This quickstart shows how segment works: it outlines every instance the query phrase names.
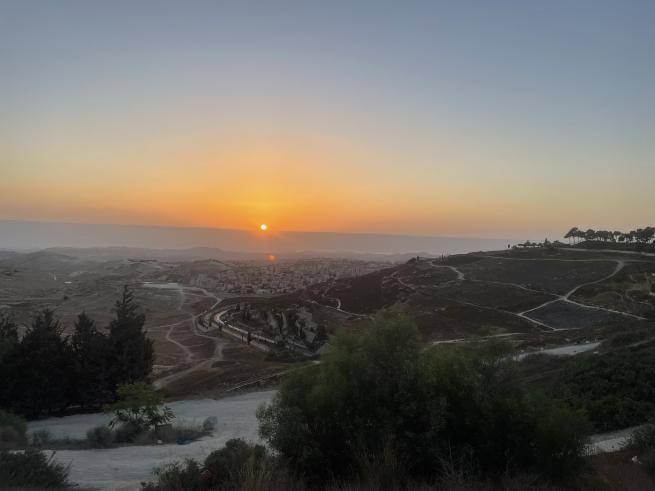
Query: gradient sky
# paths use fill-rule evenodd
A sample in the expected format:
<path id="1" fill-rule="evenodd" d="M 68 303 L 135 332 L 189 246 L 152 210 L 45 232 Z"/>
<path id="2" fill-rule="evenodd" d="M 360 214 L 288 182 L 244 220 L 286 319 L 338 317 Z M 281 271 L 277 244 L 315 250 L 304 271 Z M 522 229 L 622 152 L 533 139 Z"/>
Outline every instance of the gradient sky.
<path id="1" fill-rule="evenodd" d="M 655 224 L 655 11 L 654 1 L 487 1 L 371 2 L 53 1 L 0 1 L 0 219 L 251 228 L 264 221 L 277 230 L 342 231 L 475 236 L 556 236 L 571 226 L 623 229 Z"/>

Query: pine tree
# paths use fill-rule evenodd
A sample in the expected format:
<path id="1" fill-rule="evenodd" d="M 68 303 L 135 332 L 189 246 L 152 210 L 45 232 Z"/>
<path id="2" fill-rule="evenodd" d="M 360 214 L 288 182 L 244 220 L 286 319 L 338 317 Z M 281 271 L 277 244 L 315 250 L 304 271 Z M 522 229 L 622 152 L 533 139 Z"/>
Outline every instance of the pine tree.
<path id="1" fill-rule="evenodd" d="M 74 355 L 75 371 L 75 401 L 83 407 L 98 407 L 112 400 L 113 392 L 111 385 L 111 378 L 109 362 L 109 356 L 110 346 L 108 337 L 96 329 L 94 321 L 83 312 L 77 318 L 74 332 L 71 338 L 71 347 Z"/>
<path id="2" fill-rule="evenodd" d="M 43 412 L 61 411 L 70 404 L 72 397 L 72 379 L 73 373 L 72 352 L 66 338 L 62 337 L 63 328 L 53 311 L 47 309 L 36 316 L 20 343 L 3 358 L 12 374 L 9 403 L 18 413 L 30 416 L 36 416 Z"/>
<path id="3" fill-rule="evenodd" d="M 13 320 L 8 316 L 4 315 L 0 315 L 0 364 L 3 357 L 3 355 L 15 347 L 18 343 L 18 333 L 17 326 Z"/>
<path id="4" fill-rule="evenodd" d="M 123 290 L 121 299 L 116 302 L 115 307 L 116 318 L 111 322 L 109 339 L 111 348 L 112 382 L 115 386 L 147 380 L 152 370 L 153 358 L 153 341 L 149 339 L 143 328 L 145 321 L 145 315 L 139 312 L 138 305 L 134 304 L 133 293 L 126 285 Z"/>
<path id="5" fill-rule="evenodd" d="M 3 383 L 0 383 L 0 407 L 7 407 L 10 400 L 11 383 L 14 373 L 9 363 L 10 359 L 7 355 L 16 350 L 19 342 L 17 326 L 10 317 L 4 315 L 0 315 L 0 379 Z"/>

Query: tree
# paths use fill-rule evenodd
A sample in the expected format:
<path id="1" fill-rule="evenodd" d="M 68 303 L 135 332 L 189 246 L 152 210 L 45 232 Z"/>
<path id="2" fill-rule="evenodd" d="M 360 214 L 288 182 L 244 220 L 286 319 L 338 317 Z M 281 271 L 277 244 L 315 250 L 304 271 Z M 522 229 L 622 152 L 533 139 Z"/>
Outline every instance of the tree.
<path id="1" fill-rule="evenodd" d="M 0 362 L 2 361 L 3 355 L 12 349 L 17 345 L 19 340 L 17 326 L 13 320 L 7 315 L 0 314 Z"/>
<path id="2" fill-rule="evenodd" d="M 47 309 L 36 316 L 20 343 L 7 353 L 3 359 L 3 364 L 12 376 L 8 380 L 9 405 L 19 413 L 34 417 L 43 412 L 61 411 L 70 404 L 72 397 L 72 353 L 66 338 L 62 337 L 63 328 L 52 310 Z"/>
<path id="3" fill-rule="evenodd" d="M 613 233 L 609 231 L 604 230 L 600 230 L 596 232 L 596 238 L 601 240 L 604 242 L 611 241 L 613 237 Z"/>
<path id="4" fill-rule="evenodd" d="M 651 227 L 645 227 L 644 229 L 640 228 L 635 231 L 635 237 L 638 243 L 645 244 L 651 241 L 655 235 L 655 228 Z"/>
<path id="5" fill-rule="evenodd" d="M 117 386 L 123 384 L 147 380 L 152 370 L 153 358 L 153 341 L 149 339 L 143 328 L 145 321 L 145 315 L 139 312 L 138 306 L 134 303 L 133 292 L 125 285 L 122 294 L 121 299 L 116 302 L 115 307 L 116 318 L 111 322 L 109 339 L 111 348 L 111 357 L 110 362 L 113 367 L 113 383 Z"/>
<path id="6" fill-rule="evenodd" d="M 0 407 L 8 407 L 11 400 L 11 396 L 10 391 L 14 377 L 16 377 L 16 373 L 10 364 L 10 360 L 5 356 L 16 350 L 19 342 L 18 330 L 16 325 L 12 318 L 7 315 L 0 315 L 0 380 L 4 381 L 0 385 Z M 15 359 L 15 356 L 11 358 Z"/>
<path id="7" fill-rule="evenodd" d="M 506 345 L 492 342 L 479 347 L 436 346 L 426 350 L 421 348 L 416 327 L 407 318 L 377 318 L 370 328 L 340 332 L 331 342 L 331 348 L 319 364 L 293 373 L 284 381 L 272 404 L 259 410 L 260 434 L 296 473 L 325 482 L 335 478 L 351 478 L 363 472 L 380 476 L 385 484 L 403 481 L 403 472 L 415 479 L 433 480 L 459 462 L 467 461 L 476 467 L 471 470 L 484 478 L 515 472 L 540 472 L 551 478 L 568 476 L 581 467 L 586 428 L 582 417 L 557 401 L 525 392 L 514 375 L 512 358 Z M 556 425 L 565 431 L 548 433 Z"/>
<path id="8" fill-rule="evenodd" d="M 572 238 L 574 239 L 578 237 L 579 231 L 578 227 L 573 227 L 565 234 L 564 238 L 568 239 L 570 244 Z"/>
<path id="9" fill-rule="evenodd" d="M 584 239 L 588 241 L 592 241 L 596 239 L 597 236 L 595 230 L 591 229 L 589 229 L 585 232 L 584 233 Z"/>
<path id="10" fill-rule="evenodd" d="M 97 330 L 94 321 L 83 312 L 76 319 L 74 332 L 71 338 L 71 345 L 74 357 L 75 371 L 75 400 L 83 407 L 92 406 L 99 407 L 113 398 L 113 392 L 111 386 L 110 369 L 108 361 L 108 354 L 110 350 L 110 344 L 107 336 Z"/>
<path id="11" fill-rule="evenodd" d="M 149 429 L 157 425 L 169 423 L 174 417 L 172 410 L 168 407 L 163 405 L 163 396 L 159 393 L 149 384 L 142 382 L 137 383 L 122 385 L 117 389 L 118 400 L 107 408 L 115 414 L 109 425 L 111 428 L 118 424 L 131 425 L 139 431 Z"/>

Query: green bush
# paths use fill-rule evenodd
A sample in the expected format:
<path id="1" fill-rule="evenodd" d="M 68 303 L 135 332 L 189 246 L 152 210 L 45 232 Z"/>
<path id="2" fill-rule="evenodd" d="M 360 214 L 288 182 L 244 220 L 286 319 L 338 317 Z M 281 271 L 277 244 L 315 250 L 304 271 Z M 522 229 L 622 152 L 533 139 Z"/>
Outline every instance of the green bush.
<path id="1" fill-rule="evenodd" d="M 295 481 L 289 479 L 285 469 L 280 467 L 275 458 L 271 456 L 262 445 L 251 445 L 240 439 L 233 439 L 226 442 L 226 446 L 211 453 L 206 459 L 202 467 L 196 460 L 187 460 L 183 463 L 176 462 L 157 469 L 153 472 L 155 478 L 154 482 L 143 483 L 141 488 L 145 491 L 196 491 L 214 489 L 228 490 L 287 489 L 300 488 Z"/>
<path id="2" fill-rule="evenodd" d="M 87 441 L 90 447 L 95 448 L 105 448 L 109 447 L 113 444 L 115 437 L 115 433 L 111 429 L 104 425 L 100 425 L 102 426 L 97 426 L 87 431 L 86 435 Z"/>
<path id="3" fill-rule="evenodd" d="M 218 423 L 218 419 L 214 416 L 210 416 L 203 421 L 202 426 L 203 430 L 210 434 L 214 432 Z"/>
<path id="4" fill-rule="evenodd" d="M 183 464 L 176 462 L 167 464 L 154 470 L 155 482 L 142 483 L 142 491 L 198 491 L 208 489 L 205 485 L 201 477 L 201 470 L 199 464 L 195 460 L 187 459 Z"/>
<path id="5" fill-rule="evenodd" d="M 114 434 L 114 441 L 117 443 L 132 443 L 136 438 L 142 431 L 139 427 L 130 423 L 126 423 L 117 426 L 113 428 Z"/>
<path id="6" fill-rule="evenodd" d="M 205 430 L 202 426 L 196 425 L 189 425 L 183 424 L 173 426 L 169 438 L 162 440 L 165 442 L 169 443 L 181 441 L 194 441 L 211 433 Z"/>
<path id="7" fill-rule="evenodd" d="M 243 477 L 244 466 L 258 467 L 269 457 L 265 448 L 260 445 L 251 445 L 240 439 L 232 439 L 227 441 L 224 448 L 212 452 L 205 460 L 205 468 L 208 472 L 210 477 L 209 482 L 211 486 L 230 487 L 232 486 L 237 487 Z"/>
<path id="8" fill-rule="evenodd" d="M 643 346 L 639 348 L 617 350 L 597 357 L 586 357 L 579 360 L 574 359 L 564 363 L 561 377 L 554 384 L 553 393 L 564 397 L 572 406 L 585 411 L 597 432 L 612 431 L 646 423 L 655 412 L 655 349 L 649 346 Z"/>
<path id="9" fill-rule="evenodd" d="M 153 386 L 144 382 L 138 382 L 119 386 L 116 391 L 119 399 L 107 408 L 115 414 L 109 425 L 112 428 L 117 425 L 130 425 L 141 430 L 149 429 L 155 426 L 169 423 L 174 417 L 172 410 L 168 407 L 163 405 L 163 395 L 155 390 Z"/>
<path id="10" fill-rule="evenodd" d="M 26 432 L 26 423 L 22 418 L 6 411 L 0 410 L 0 450 L 4 449 L 15 448 L 23 446 L 27 443 Z"/>
<path id="11" fill-rule="evenodd" d="M 321 484 L 332 479 L 355 479 L 369 473 L 371 461 L 377 473 L 384 472 L 401 481 L 406 480 L 402 473 L 415 479 L 433 481 L 455 463 L 469 462 L 473 475 L 495 478 L 509 473 L 536 472 L 549 479 L 568 478 L 580 469 L 588 428 L 581 413 L 570 410 L 564 404 L 541 395 L 526 393 L 517 382 L 512 358 L 506 345 L 491 342 L 477 347 L 444 345 L 424 349 L 419 342 L 416 327 L 405 318 L 379 318 L 369 329 L 344 331 L 336 336 L 321 364 L 294 372 L 285 380 L 272 403 L 258 412 L 261 436 L 276 450 L 295 473 L 311 477 Z"/>
<path id="12" fill-rule="evenodd" d="M 68 476 L 69 468 L 53 461 L 54 453 L 49 459 L 42 450 L 29 449 L 23 452 L 0 451 L 0 483 L 6 487 L 32 487 L 41 489 L 62 488 L 69 487 Z"/>
<path id="13" fill-rule="evenodd" d="M 105 426 L 100 426 L 90 429 L 87 433 L 87 443 L 92 448 L 104 448 L 112 446 L 112 444 L 128 444 L 147 445 L 154 444 L 161 440 L 164 443 L 174 443 L 182 441 L 193 441 L 212 433 L 200 425 L 188 425 L 184 424 L 172 426 L 166 431 L 161 431 L 139 427 L 131 423 L 127 423 L 115 427 L 111 429 Z"/>

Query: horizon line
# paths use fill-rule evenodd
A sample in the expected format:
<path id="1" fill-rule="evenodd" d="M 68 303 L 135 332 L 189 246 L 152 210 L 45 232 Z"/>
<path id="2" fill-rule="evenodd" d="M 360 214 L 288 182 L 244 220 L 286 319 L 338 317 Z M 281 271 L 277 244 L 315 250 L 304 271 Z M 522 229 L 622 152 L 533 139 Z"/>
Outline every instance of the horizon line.
<path id="1" fill-rule="evenodd" d="M 213 227 L 206 227 L 175 225 L 141 224 L 106 223 L 62 221 L 56 220 L 0 218 L 0 222 L 43 224 L 77 225 L 98 226 L 109 226 L 139 228 L 152 228 L 192 230 L 222 231 L 250 233 L 257 233 L 256 229 L 248 229 Z M 376 232 L 348 232 L 326 231 L 288 230 L 273 229 L 273 233 L 308 234 L 321 234 L 371 236 L 396 237 L 449 239 L 486 240 L 524 240 L 514 237 L 491 237 L 469 236 L 441 235 L 422 235 Z"/>

